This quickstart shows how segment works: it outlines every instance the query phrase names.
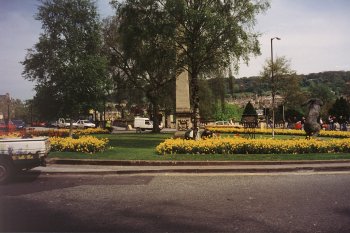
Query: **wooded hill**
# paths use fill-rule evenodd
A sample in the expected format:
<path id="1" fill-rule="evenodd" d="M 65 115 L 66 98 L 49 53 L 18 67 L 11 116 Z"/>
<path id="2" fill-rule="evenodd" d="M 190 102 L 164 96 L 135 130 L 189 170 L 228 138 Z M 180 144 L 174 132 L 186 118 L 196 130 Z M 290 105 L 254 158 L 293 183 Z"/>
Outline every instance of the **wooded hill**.
<path id="1" fill-rule="evenodd" d="M 330 91 L 336 96 L 350 96 L 350 71 L 326 71 L 328 72 L 313 73 L 305 75 L 298 75 L 299 77 L 300 88 L 305 90 L 310 89 L 317 87 L 326 88 Z M 239 95 L 243 93 L 247 93 L 260 94 L 267 92 L 269 92 L 269 88 L 268 84 L 262 82 L 261 77 L 244 77 L 242 78 L 238 78 L 233 80 L 233 92 L 235 95 Z M 228 83 L 227 86 L 226 94 L 231 93 L 229 82 L 232 82 L 228 77 L 226 81 Z"/>

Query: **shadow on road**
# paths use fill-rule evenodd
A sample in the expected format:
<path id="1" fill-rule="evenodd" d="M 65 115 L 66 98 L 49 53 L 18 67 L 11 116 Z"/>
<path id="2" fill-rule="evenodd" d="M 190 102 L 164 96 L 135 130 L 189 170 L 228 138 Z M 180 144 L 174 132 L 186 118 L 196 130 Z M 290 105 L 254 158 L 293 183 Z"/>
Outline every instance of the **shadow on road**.
<path id="1" fill-rule="evenodd" d="M 22 172 L 12 179 L 13 181 L 1 186 L 0 192 L 0 196 L 15 196 L 28 194 L 59 189 L 74 187 L 84 185 L 92 185 L 96 186 L 101 185 L 145 185 L 149 184 L 154 177 L 150 176 L 132 176 L 128 177 L 124 176 L 84 175 L 51 175 L 47 173 L 42 173 L 39 171 L 25 171 L 27 172 Z"/>

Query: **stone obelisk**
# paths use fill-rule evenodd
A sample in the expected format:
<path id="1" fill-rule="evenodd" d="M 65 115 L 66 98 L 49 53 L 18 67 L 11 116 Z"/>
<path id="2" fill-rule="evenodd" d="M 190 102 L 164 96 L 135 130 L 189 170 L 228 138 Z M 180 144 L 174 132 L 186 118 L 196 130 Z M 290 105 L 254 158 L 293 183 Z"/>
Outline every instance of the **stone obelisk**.
<path id="1" fill-rule="evenodd" d="M 177 131 L 185 131 L 190 128 L 192 127 L 191 118 L 190 100 L 189 87 L 189 81 L 188 72 L 189 71 L 185 70 L 176 78 L 176 114 L 175 112 L 176 119 L 176 127 Z"/>

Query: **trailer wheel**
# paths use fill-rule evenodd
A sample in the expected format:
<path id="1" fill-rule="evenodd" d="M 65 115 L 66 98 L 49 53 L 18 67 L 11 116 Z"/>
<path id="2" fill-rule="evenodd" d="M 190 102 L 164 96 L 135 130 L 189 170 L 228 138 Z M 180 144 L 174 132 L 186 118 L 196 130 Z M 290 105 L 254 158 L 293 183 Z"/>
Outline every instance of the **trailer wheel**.
<path id="1" fill-rule="evenodd" d="M 4 160 L 0 160 L 0 184 L 3 184 L 9 181 L 9 180 L 12 176 L 14 172 L 14 169 L 10 161 Z"/>

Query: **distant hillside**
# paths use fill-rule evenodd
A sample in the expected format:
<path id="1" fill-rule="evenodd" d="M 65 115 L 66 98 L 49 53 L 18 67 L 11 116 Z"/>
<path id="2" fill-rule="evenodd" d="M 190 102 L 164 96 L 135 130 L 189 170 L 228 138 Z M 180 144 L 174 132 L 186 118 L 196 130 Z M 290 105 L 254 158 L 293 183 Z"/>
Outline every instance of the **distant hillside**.
<path id="1" fill-rule="evenodd" d="M 307 88 L 312 85 L 319 84 L 323 84 L 327 86 L 333 92 L 338 96 L 343 95 L 350 95 L 350 71 L 326 71 L 328 72 L 313 73 L 305 75 L 298 75 L 301 79 L 301 88 Z M 261 82 L 259 77 L 250 77 L 248 78 L 241 78 L 233 80 L 233 93 L 238 94 L 249 93 L 260 94 L 269 91 L 269 86 Z M 226 90 L 226 94 L 229 94 L 231 92 L 228 90 Z M 230 78 L 227 78 L 226 82 L 230 82 Z"/>

